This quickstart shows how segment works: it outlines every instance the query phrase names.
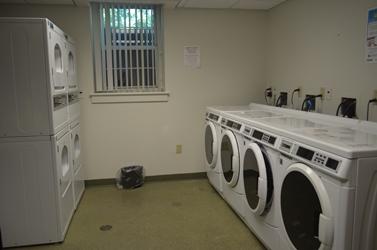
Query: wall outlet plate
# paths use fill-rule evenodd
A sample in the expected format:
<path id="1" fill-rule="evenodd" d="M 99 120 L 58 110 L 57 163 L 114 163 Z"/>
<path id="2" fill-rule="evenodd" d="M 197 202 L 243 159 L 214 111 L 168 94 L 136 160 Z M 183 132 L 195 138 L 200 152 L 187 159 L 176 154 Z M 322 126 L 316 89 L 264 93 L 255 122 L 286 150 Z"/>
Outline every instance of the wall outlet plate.
<path id="1" fill-rule="evenodd" d="M 327 88 L 323 87 L 321 88 L 320 89 L 320 94 L 322 95 L 322 99 L 325 100 L 331 100 L 332 98 L 333 90 L 331 88 Z"/>
<path id="2" fill-rule="evenodd" d="M 182 145 L 178 144 L 177 146 L 176 144 L 176 154 L 181 154 L 182 152 Z"/>
<path id="3" fill-rule="evenodd" d="M 322 96 L 323 101 L 324 100 L 327 100 L 328 101 L 332 99 L 332 94 L 333 90 L 329 88 L 321 88 L 320 92 Z"/>
<path id="4" fill-rule="evenodd" d="M 341 113 L 344 117 L 345 116 L 349 118 L 352 118 L 356 116 L 356 99 L 354 98 L 342 97 L 341 101 L 343 104 L 341 107 Z"/>

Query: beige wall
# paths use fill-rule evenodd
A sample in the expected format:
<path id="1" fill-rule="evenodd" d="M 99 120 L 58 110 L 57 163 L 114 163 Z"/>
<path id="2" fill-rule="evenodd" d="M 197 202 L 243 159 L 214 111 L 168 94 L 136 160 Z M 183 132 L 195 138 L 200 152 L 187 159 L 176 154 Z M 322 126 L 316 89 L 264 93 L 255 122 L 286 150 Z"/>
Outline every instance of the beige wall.
<path id="1" fill-rule="evenodd" d="M 41 6 L 32 7 L 22 6 L 1 6 L 0 8 L 0 16 L 29 16 L 48 17 L 75 39 L 77 44 L 79 78 L 82 92 L 82 115 L 83 161 L 88 179 L 111 178 L 121 166 L 132 164 L 140 164 L 145 166 L 147 175 L 153 175 L 198 172 L 204 171 L 203 130 L 205 107 L 209 105 L 229 105 L 246 104 L 251 101 L 262 100 L 259 96 L 265 85 L 265 68 L 266 12 L 259 11 L 209 10 L 165 10 L 165 74 L 167 91 L 171 93 L 168 103 L 91 104 L 89 96 L 94 91 L 90 37 L 89 10 L 84 8 L 57 6 L 53 7 Z M 201 59 L 202 65 L 200 69 L 191 69 L 183 66 L 183 47 L 189 45 L 199 45 L 201 49 Z M 183 144 L 183 154 L 175 154 L 175 144 Z"/>
<path id="2" fill-rule="evenodd" d="M 303 86 L 303 93 L 318 94 L 322 85 L 333 89 L 333 97 L 331 101 L 324 101 L 322 107 L 323 113 L 334 114 L 341 97 L 357 97 L 357 115 L 364 120 L 366 116 L 366 102 L 372 98 L 372 91 L 377 88 L 377 64 L 368 64 L 364 62 L 365 55 L 364 44 L 366 31 L 367 9 L 377 5 L 377 0 L 316 0 L 289 0 L 268 12 L 268 51 L 267 86 L 274 86 L 278 91 L 285 90 L 291 90 L 299 86 Z M 372 120 L 377 121 L 377 109 L 375 105 L 371 111 Z"/>
<path id="3" fill-rule="evenodd" d="M 83 159 L 88 179 L 111 178 L 122 165 L 140 164 L 145 166 L 147 175 L 153 175 L 197 172 L 204 171 L 203 140 L 203 117 L 206 105 L 225 105 L 246 104 L 251 101 L 264 102 L 262 95 L 264 87 L 272 85 L 278 90 L 289 90 L 302 85 L 304 93 L 317 94 L 321 86 L 334 89 L 332 101 L 324 101 L 321 110 L 326 113 L 334 113 L 341 96 L 354 97 L 358 99 L 358 116 L 365 119 L 366 101 L 371 98 L 373 89 L 377 89 L 377 64 L 365 64 L 364 59 L 364 43 L 367 8 L 377 4 L 377 0 L 346 1 L 342 0 L 290 0 L 269 11 L 203 10 L 165 10 L 165 70 L 166 86 L 171 95 L 167 103 L 92 104 L 88 96 L 94 91 L 93 84 L 92 59 L 90 36 L 89 9 L 82 7 L 52 6 L 0 6 L 0 16 L 29 16 L 48 17 L 77 40 L 79 78 L 82 92 L 82 119 Z M 199 70 L 183 67 L 183 47 L 188 45 L 197 45 L 201 46 L 202 66 Z M 183 144 L 183 154 L 175 154 L 175 144 Z M 373 106 L 371 118 L 377 122 L 377 108 Z"/>

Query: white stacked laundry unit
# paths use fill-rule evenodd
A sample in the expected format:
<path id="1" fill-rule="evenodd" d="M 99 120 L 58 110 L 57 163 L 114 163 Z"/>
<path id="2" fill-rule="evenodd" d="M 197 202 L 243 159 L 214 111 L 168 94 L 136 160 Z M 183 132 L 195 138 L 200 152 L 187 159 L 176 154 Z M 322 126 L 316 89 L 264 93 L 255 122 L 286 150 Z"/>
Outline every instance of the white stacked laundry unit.
<path id="1" fill-rule="evenodd" d="M 76 72 L 76 56 L 72 39 L 49 20 L 40 18 L 0 18 L 0 112 L 1 116 L 0 123 L 0 225 L 4 247 L 8 247 L 48 243 L 63 241 L 76 206 L 84 190 L 80 157 L 79 110 L 79 96 Z"/>

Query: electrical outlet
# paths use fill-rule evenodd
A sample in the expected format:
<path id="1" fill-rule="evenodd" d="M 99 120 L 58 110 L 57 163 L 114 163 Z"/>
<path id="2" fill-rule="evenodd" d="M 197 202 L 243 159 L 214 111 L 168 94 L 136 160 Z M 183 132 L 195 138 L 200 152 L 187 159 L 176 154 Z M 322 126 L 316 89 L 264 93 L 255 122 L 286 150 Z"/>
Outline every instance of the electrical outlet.
<path id="1" fill-rule="evenodd" d="M 304 110 L 309 111 L 315 111 L 316 109 L 316 100 L 315 95 L 306 95 L 306 98 L 311 97 L 310 99 L 306 101 L 304 108 Z"/>
<path id="2" fill-rule="evenodd" d="M 182 152 L 182 145 L 178 144 L 177 146 L 176 144 L 176 154 L 181 154 Z"/>
<path id="3" fill-rule="evenodd" d="M 342 97 L 341 102 L 343 103 L 341 107 L 341 113 L 342 115 L 347 117 L 352 118 L 356 116 L 356 100 L 357 99 L 353 98 Z"/>
<path id="4" fill-rule="evenodd" d="M 320 89 L 320 93 L 322 96 L 322 100 L 331 100 L 332 98 L 332 94 L 333 90 L 329 88 L 325 88 L 323 87 L 321 88 Z"/>

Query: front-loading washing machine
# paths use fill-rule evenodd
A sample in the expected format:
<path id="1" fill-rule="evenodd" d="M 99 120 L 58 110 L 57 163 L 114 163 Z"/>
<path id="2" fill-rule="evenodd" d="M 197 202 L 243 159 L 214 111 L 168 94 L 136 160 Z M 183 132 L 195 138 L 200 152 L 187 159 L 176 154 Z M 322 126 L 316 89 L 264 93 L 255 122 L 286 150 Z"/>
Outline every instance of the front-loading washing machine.
<path id="1" fill-rule="evenodd" d="M 249 110 L 249 106 L 213 106 L 211 107 L 207 107 L 205 122 L 204 137 L 205 161 L 205 169 L 210 183 L 221 196 L 223 191 L 222 188 L 222 171 L 220 161 L 221 161 L 219 152 L 220 148 L 221 130 L 221 115 L 226 111 L 236 111 Z"/>
<path id="2" fill-rule="evenodd" d="M 229 111 L 223 112 L 221 123 L 221 133 L 222 135 L 220 145 L 220 160 L 222 172 L 222 180 L 223 194 L 225 199 L 236 212 L 243 218 L 245 217 L 244 204 L 244 198 L 245 192 L 243 178 L 243 172 L 241 168 L 243 164 L 244 154 L 246 145 L 249 144 L 250 137 L 245 137 L 245 130 L 249 133 L 251 132 L 251 128 L 243 125 L 240 121 L 241 119 L 245 122 L 251 119 L 261 119 L 267 117 L 282 116 L 279 114 L 265 111 L 258 106 L 259 110 Z M 245 115 L 248 119 L 241 117 Z"/>
<path id="3" fill-rule="evenodd" d="M 277 249 L 332 249 L 336 250 L 351 249 L 375 249 L 376 245 L 375 236 L 377 221 L 377 134 L 365 132 L 365 127 L 358 130 L 342 127 L 337 127 L 335 125 L 316 128 L 297 129 L 295 133 L 296 138 L 282 137 L 279 147 L 281 153 L 279 159 L 279 173 L 277 189 L 277 200 L 281 243 Z"/>
<path id="4" fill-rule="evenodd" d="M 279 245 L 279 230 L 278 211 L 276 199 L 276 188 L 278 184 L 278 176 L 279 172 L 277 168 L 279 153 L 276 149 L 279 140 L 277 136 L 265 131 L 251 127 L 247 124 L 243 133 L 248 140 L 244 148 L 241 168 L 240 181 L 243 185 L 243 205 L 245 221 L 248 226 L 263 243 L 268 249 L 278 249 Z"/>
<path id="5" fill-rule="evenodd" d="M 235 121 L 228 118 L 223 117 L 221 120 L 221 124 L 220 155 L 220 165 L 222 172 L 221 179 L 223 192 L 223 196 L 225 200 L 233 209 L 239 216 L 244 217 L 242 203 L 242 186 L 239 180 L 240 173 L 241 159 L 241 153 L 243 150 L 244 143 L 244 139 L 241 133 L 241 129 L 243 129 L 243 124 Z"/>
<path id="6" fill-rule="evenodd" d="M 68 128 L 64 129 L 55 136 L 55 160 L 56 164 L 58 183 L 58 193 L 60 197 L 59 201 L 60 205 L 58 207 L 60 216 L 61 226 L 60 230 L 63 235 L 65 235 L 69 225 L 70 220 L 73 214 L 75 205 L 74 204 L 74 196 L 72 179 L 73 173 L 72 155 L 71 142 L 70 134 Z"/>
<path id="7" fill-rule="evenodd" d="M 84 171 L 81 162 L 81 144 L 80 125 L 79 120 L 76 120 L 70 124 L 70 128 L 71 150 L 72 150 L 71 154 L 73 170 L 72 169 L 73 176 L 72 181 L 74 196 L 75 206 L 76 208 L 83 194 L 85 187 L 84 175 Z"/>
<path id="8" fill-rule="evenodd" d="M 74 202 L 72 182 L 72 171 L 70 137 L 70 131 L 66 128 L 54 136 L 26 137 L 0 138 L 0 225 L 2 233 L 3 247 L 9 247 L 50 243 L 63 241 L 74 211 Z"/>
<path id="9" fill-rule="evenodd" d="M 205 146 L 205 156 L 206 168 L 207 176 L 211 185 L 214 187 L 217 192 L 222 193 L 220 178 L 221 173 L 219 168 L 219 164 L 218 153 L 219 149 L 218 145 L 220 138 L 220 116 L 217 114 L 211 112 L 207 112 L 206 116 L 204 141 L 205 143 L 204 148 Z"/>

